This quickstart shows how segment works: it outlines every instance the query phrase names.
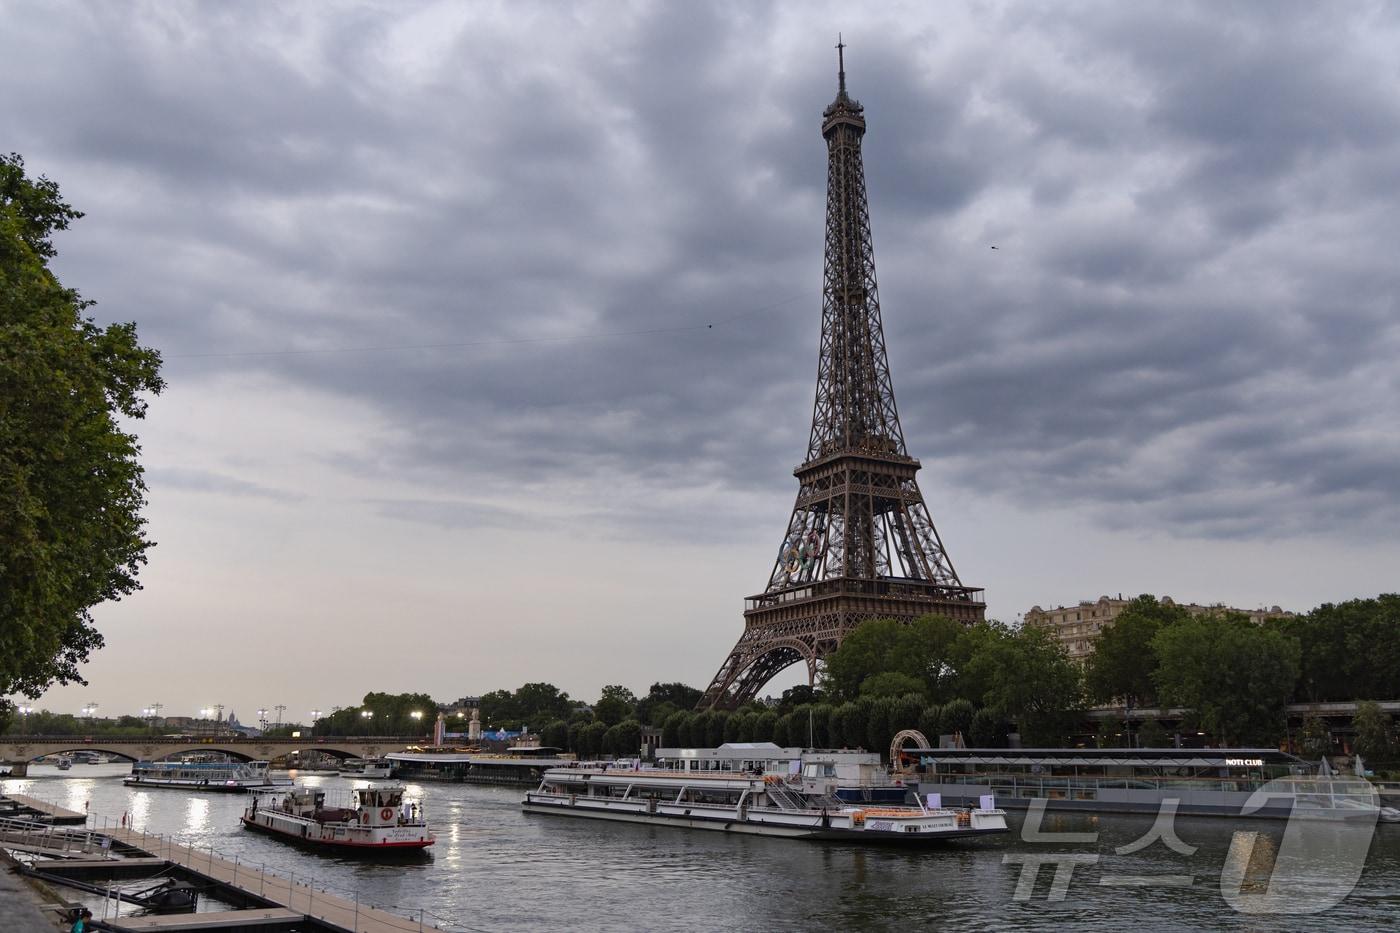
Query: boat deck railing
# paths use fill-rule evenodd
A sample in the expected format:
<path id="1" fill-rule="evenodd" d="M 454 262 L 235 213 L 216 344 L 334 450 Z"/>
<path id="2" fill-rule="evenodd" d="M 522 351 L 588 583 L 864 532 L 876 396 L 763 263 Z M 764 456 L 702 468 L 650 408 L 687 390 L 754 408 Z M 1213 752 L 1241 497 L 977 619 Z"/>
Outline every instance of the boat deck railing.
<path id="1" fill-rule="evenodd" d="M 580 775 L 614 777 L 623 777 L 641 780 L 660 778 L 670 781 L 679 780 L 727 780 L 762 781 L 765 775 L 742 771 L 693 771 L 685 770 L 612 768 L 606 770 L 598 768 L 552 768 L 550 773 L 559 772 L 570 775 Z"/>
<path id="2" fill-rule="evenodd" d="M 1298 796 L 1365 799 L 1371 799 L 1375 796 L 1369 787 L 1363 789 L 1359 780 L 1316 778 L 1279 778 L 1272 781 L 1238 778 L 1085 778 L 1003 774 L 974 775 L 941 773 L 927 776 L 926 783 L 951 784 L 985 788 L 998 795 L 1013 797 L 1068 797 L 1072 799 L 1093 799 L 1091 793 L 1103 790 L 1174 790 L 1203 792 L 1252 793 L 1272 784 Z"/>

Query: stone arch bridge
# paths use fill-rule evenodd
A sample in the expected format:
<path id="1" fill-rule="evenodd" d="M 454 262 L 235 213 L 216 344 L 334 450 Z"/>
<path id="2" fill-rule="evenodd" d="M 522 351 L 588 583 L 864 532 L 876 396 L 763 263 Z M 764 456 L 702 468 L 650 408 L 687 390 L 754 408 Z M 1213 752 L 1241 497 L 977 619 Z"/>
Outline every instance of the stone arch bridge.
<path id="1" fill-rule="evenodd" d="M 221 752 L 240 760 L 271 760 L 299 751 L 315 751 L 339 758 L 373 758 L 414 745 L 428 744 L 432 739 L 426 736 L 280 737 L 206 736 L 173 737 L 165 736 L 35 736 L 0 736 L 0 766 L 10 767 L 15 776 L 23 775 L 29 763 L 44 756 L 79 751 L 92 751 L 133 761 L 161 759 L 196 753 Z"/>

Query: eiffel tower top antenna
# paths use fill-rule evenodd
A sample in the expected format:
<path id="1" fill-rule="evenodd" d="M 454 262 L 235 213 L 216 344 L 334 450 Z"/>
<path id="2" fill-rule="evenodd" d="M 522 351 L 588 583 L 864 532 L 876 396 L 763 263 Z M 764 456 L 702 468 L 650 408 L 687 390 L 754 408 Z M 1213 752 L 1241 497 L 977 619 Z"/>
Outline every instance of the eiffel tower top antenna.
<path id="1" fill-rule="evenodd" d="M 838 32 L 838 42 L 836 46 L 838 53 L 839 83 L 839 93 L 844 96 L 846 93 L 846 82 L 844 68 L 844 50 L 845 46 L 841 34 Z"/>

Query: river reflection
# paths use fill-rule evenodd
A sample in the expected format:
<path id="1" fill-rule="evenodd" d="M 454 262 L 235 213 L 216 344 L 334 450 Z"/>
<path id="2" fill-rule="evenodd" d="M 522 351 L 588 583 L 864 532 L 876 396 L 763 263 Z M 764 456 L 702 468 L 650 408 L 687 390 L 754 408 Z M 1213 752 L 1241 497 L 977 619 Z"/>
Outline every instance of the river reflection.
<path id="1" fill-rule="evenodd" d="M 1009 836 L 927 849 L 866 848 L 522 814 L 516 789 L 426 783 L 410 785 L 410 795 L 421 798 L 438 839 L 430 858 L 417 863 L 382 865 L 307 852 L 242 829 L 238 821 L 246 796 L 124 787 L 125 766 L 77 765 L 70 773 L 35 765 L 29 778 L 3 780 L 4 790 L 31 794 L 81 812 L 88 800 L 96 818 L 115 825 L 125 812 L 137 830 L 174 834 L 180 841 L 287 874 L 314 878 L 317 886 L 416 915 L 419 908 L 462 930 L 916 930 L 1132 930 L 1136 932 L 1226 930 L 1266 933 L 1309 927 L 1343 932 L 1394 928 L 1400 915 L 1400 826 L 1379 826 L 1360 883 L 1340 905 L 1313 917 L 1239 914 L 1221 897 L 1221 878 L 1235 829 L 1261 833 L 1246 873 L 1250 891 L 1267 884 L 1268 852 L 1280 843 L 1282 823 L 1179 817 L 1174 824 L 1181 841 L 1197 849 L 1186 857 L 1159 842 L 1122 856 L 1114 851 L 1143 837 L 1153 826 L 1150 817 L 1056 816 L 1045 820 L 1044 832 L 1098 833 L 1094 844 L 1024 843 L 1018 830 Z M 1063 900 L 1051 900 L 1055 866 L 1041 867 L 1028 900 L 1014 899 L 1026 856 L 1077 855 Z M 307 775 L 298 782 L 336 792 L 364 784 L 336 776 Z M 1185 879 L 1185 886 L 1107 884 L 1104 880 L 1129 876 L 1148 882 L 1167 877 Z"/>

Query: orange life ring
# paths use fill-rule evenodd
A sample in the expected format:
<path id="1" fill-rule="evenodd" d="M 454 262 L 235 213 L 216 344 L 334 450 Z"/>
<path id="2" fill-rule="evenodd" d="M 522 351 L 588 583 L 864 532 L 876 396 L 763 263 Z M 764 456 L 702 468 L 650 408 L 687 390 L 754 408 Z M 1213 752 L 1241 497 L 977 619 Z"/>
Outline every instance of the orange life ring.
<path id="1" fill-rule="evenodd" d="M 390 808 L 383 808 L 380 813 L 381 819 L 387 821 L 393 818 L 394 811 Z"/>

